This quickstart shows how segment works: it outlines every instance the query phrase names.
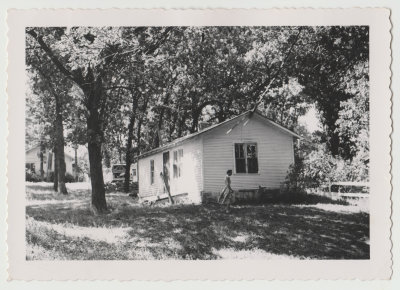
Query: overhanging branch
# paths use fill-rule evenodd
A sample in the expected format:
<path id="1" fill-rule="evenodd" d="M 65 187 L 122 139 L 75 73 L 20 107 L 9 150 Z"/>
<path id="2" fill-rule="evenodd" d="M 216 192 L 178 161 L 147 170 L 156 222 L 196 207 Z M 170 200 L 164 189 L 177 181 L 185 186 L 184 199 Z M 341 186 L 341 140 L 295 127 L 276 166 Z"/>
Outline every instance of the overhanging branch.
<path id="1" fill-rule="evenodd" d="M 74 76 L 71 71 L 68 70 L 55 55 L 51 48 L 45 43 L 42 36 L 37 34 L 33 29 L 29 29 L 31 30 L 27 30 L 27 34 L 31 35 L 38 43 L 40 45 L 41 49 L 45 51 L 45 52 L 60 71 L 62 73 L 73 81 L 80 86 L 81 86 L 81 82 L 76 78 Z"/>
<path id="2" fill-rule="evenodd" d="M 283 67 L 285 64 L 298 40 L 302 30 L 302 27 L 300 27 L 296 36 L 296 38 L 291 45 L 288 50 L 280 66 L 276 72 L 275 73 L 273 77 L 268 84 L 264 91 L 260 96 L 258 100 L 255 104 L 252 110 L 252 112 L 255 112 L 258 106 L 262 101 L 264 97 L 275 80 L 281 71 Z"/>

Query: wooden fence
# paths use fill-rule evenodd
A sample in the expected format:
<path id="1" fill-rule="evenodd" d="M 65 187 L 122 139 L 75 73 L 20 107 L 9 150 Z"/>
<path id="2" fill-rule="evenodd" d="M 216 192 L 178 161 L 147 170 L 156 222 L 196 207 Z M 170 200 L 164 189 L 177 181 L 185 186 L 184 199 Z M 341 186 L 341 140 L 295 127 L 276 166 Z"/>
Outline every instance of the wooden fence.
<path id="1" fill-rule="evenodd" d="M 332 186 L 338 186 L 338 191 L 337 191 L 339 199 L 340 198 L 364 198 L 369 197 L 369 183 L 367 182 L 330 182 L 328 185 L 329 189 L 329 193 L 332 194 Z M 352 191 L 354 187 L 363 188 L 367 188 L 368 189 L 367 193 L 357 192 L 350 192 L 346 191 L 342 192 L 340 189 L 344 187 L 352 187 Z"/>

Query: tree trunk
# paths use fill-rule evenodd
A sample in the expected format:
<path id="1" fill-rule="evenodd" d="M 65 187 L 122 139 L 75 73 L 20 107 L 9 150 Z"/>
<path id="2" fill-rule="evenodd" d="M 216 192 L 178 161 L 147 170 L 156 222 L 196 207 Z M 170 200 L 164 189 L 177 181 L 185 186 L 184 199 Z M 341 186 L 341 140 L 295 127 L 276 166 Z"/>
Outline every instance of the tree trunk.
<path id="1" fill-rule="evenodd" d="M 58 158 L 58 186 L 61 194 L 68 194 L 65 183 L 66 166 L 65 161 L 64 146 L 64 142 L 62 113 L 60 101 L 58 99 L 58 95 L 56 98 L 56 122 L 55 126 L 56 130 L 56 143 Z"/>
<path id="2" fill-rule="evenodd" d="M 141 129 L 143 118 L 143 112 L 142 110 L 142 115 L 139 119 L 138 121 L 137 136 L 137 155 L 138 157 L 141 153 Z M 137 184 L 139 184 L 139 161 L 137 161 L 136 173 L 137 179 Z M 147 108 L 147 103 L 146 106 Z"/>
<path id="3" fill-rule="evenodd" d="M 44 145 L 42 139 L 40 142 L 40 171 L 41 181 L 45 180 L 44 179 L 44 155 L 43 153 L 44 149 Z"/>
<path id="4" fill-rule="evenodd" d="M 192 127 L 191 125 L 190 133 L 194 133 L 198 127 L 198 123 L 199 115 L 196 110 L 192 115 Z"/>
<path id="5" fill-rule="evenodd" d="M 121 137 L 122 136 L 118 135 L 118 142 L 119 140 L 118 146 L 119 162 L 121 165 L 122 161 L 122 152 L 121 147 L 122 149 L 121 142 L 122 144 Z"/>
<path id="6" fill-rule="evenodd" d="M 74 159 L 75 163 L 75 167 L 74 169 L 75 177 L 75 181 L 78 182 L 79 176 L 78 160 L 77 153 L 78 145 L 75 145 L 74 152 L 75 150 L 75 161 Z"/>
<path id="7" fill-rule="evenodd" d="M 183 114 L 178 123 L 178 125 L 177 138 L 178 138 L 182 137 L 185 124 L 186 120 L 186 116 L 187 115 Z"/>
<path id="8" fill-rule="evenodd" d="M 171 94 L 167 93 L 163 101 L 163 106 L 160 111 L 157 129 L 157 135 L 156 133 L 154 148 L 158 148 L 158 147 L 162 146 L 163 142 L 162 141 L 162 137 L 161 130 L 162 132 L 163 119 L 165 111 L 165 110 L 164 106 L 168 105 L 170 95 Z"/>
<path id="9" fill-rule="evenodd" d="M 54 191 L 58 192 L 58 174 L 59 160 L 57 151 L 57 147 L 55 144 L 53 151 L 54 149 L 54 170 L 53 181 L 53 185 Z"/>
<path id="10" fill-rule="evenodd" d="M 141 132 L 142 122 L 142 118 L 143 117 L 139 118 L 137 128 L 137 156 L 139 156 L 141 152 Z"/>
<path id="11" fill-rule="evenodd" d="M 92 193 L 92 207 L 93 211 L 97 214 L 106 212 L 107 208 L 105 196 L 104 182 L 103 177 L 102 167 L 102 163 L 101 146 L 92 138 L 89 139 L 88 146 L 89 158 Z M 88 122 L 88 131 L 94 126 L 89 124 L 90 122 Z"/>
<path id="12" fill-rule="evenodd" d="M 144 101 L 143 105 L 141 109 L 138 121 L 137 130 L 137 155 L 138 157 L 141 153 L 141 131 L 143 120 L 144 114 L 146 111 L 148 103 L 148 98 L 145 98 Z M 136 166 L 137 174 L 137 184 L 139 184 L 139 162 L 137 162 L 137 168 Z"/>
<path id="13" fill-rule="evenodd" d="M 172 121 L 169 128 L 169 138 L 168 142 L 171 142 L 173 138 L 173 133 L 174 133 L 176 128 L 176 124 L 178 120 L 178 113 L 175 113 Z M 179 111 L 179 108 L 178 109 Z"/>
<path id="14" fill-rule="evenodd" d="M 139 156 L 141 152 L 141 132 L 143 121 L 144 116 L 147 109 L 149 98 L 144 97 L 144 102 L 141 108 L 138 122 L 137 129 L 137 155 Z"/>
<path id="15" fill-rule="evenodd" d="M 322 111 L 322 117 L 324 118 L 324 122 L 327 127 L 327 134 L 328 138 L 327 143 L 329 149 L 333 156 L 339 155 L 340 145 L 341 147 L 339 134 L 336 130 L 338 126 L 336 123 L 339 118 L 340 104 L 341 101 L 345 101 L 348 99 L 347 95 L 334 91 L 327 93 L 326 97 L 326 101 L 322 104 L 321 113 Z"/>
<path id="16" fill-rule="evenodd" d="M 131 109 L 133 110 L 131 114 L 130 119 L 128 126 L 128 137 L 126 145 L 125 159 L 126 163 L 125 167 L 124 186 L 124 190 L 127 194 L 129 192 L 130 176 L 130 169 L 132 160 L 131 159 L 131 151 L 132 147 L 133 133 L 135 121 L 135 113 L 134 113 L 136 108 Z"/>
<path id="17" fill-rule="evenodd" d="M 102 155 L 101 151 L 103 140 L 103 136 L 102 123 L 99 112 L 99 108 L 102 97 L 102 81 L 100 77 L 95 80 L 93 72 L 89 67 L 85 83 L 82 87 L 87 101 L 86 105 L 89 112 L 87 120 L 87 133 L 90 170 L 92 193 L 92 209 L 96 215 L 106 212 L 107 208 L 102 167 Z"/>

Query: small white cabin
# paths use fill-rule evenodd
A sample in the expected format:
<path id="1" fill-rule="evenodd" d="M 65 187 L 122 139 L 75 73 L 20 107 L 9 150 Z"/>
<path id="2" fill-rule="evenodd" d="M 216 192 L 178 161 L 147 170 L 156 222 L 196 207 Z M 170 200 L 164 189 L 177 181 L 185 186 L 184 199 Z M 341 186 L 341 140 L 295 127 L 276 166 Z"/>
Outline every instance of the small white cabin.
<path id="1" fill-rule="evenodd" d="M 294 163 L 294 138 L 301 138 L 300 136 L 263 116 L 258 112 L 248 111 L 238 116 L 178 139 L 161 147 L 154 149 L 139 156 L 138 160 L 139 186 L 139 197 L 145 199 L 162 198 L 166 197 L 166 186 L 172 195 L 187 194 L 190 201 L 194 203 L 201 203 L 201 192 L 220 192 L 223 187 L 227 170 L 231 169 L 233 173 L 231 177 L 231 185 L 234 190 L 251 190 L 256 189 L 260 186 L 272 189 L 279 188 L 286 177 L 290 165 Z"/>
<path id="2" fill-rule="evenodd" d="M 40 165 L 41 161 L 40 154 L 40 145 L 36 145 L 26 151 L 25 161 L 26 167 L 36 174 L 40 175 Z M 54 171 L 55 165 L 54 153 L 47 149 L 43 153 L 43 169 L 45 176 Z M 74 168 L 74 157 L 73 157 L 66 153 L 64 153 L 65 156 L 66 172 L 72 175 L 74 171 L 73 166 Z"/>

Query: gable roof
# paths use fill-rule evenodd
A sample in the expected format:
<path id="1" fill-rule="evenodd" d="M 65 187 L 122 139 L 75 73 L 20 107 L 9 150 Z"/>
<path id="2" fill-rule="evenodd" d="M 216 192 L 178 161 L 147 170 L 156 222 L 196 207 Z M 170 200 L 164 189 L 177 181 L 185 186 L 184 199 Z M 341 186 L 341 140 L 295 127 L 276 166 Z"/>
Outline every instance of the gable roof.
<path id="1" fill-rule="evenodd" d="M 137 157 L 139 159 L 161 152 L 167 149 L 172 148 L 188 140 L 205 133 L 215 129 L 223 125 L 235 121 L 233 120 L 238 120 L 238 124 L 241 121 L 240 118 L 248 115 L 250 119 L 253 114 L 258 114 L 256 115 L 261 116 L 263 121 L 276 127 L 283 132 L 299 139 L 303 139 L 304 138 L 289 129 L 282 126 L 271 120 L 263 115 L 258 111 L 249 110 L 241 114 L 230 119 L 224 121 L 220 123 L 212 125 L 202 130 L 176 139 L 168 143 L 163 146 L 153 149 L 142 154 Z M 233 128 L 229 129 L 232 130 Z"/>

